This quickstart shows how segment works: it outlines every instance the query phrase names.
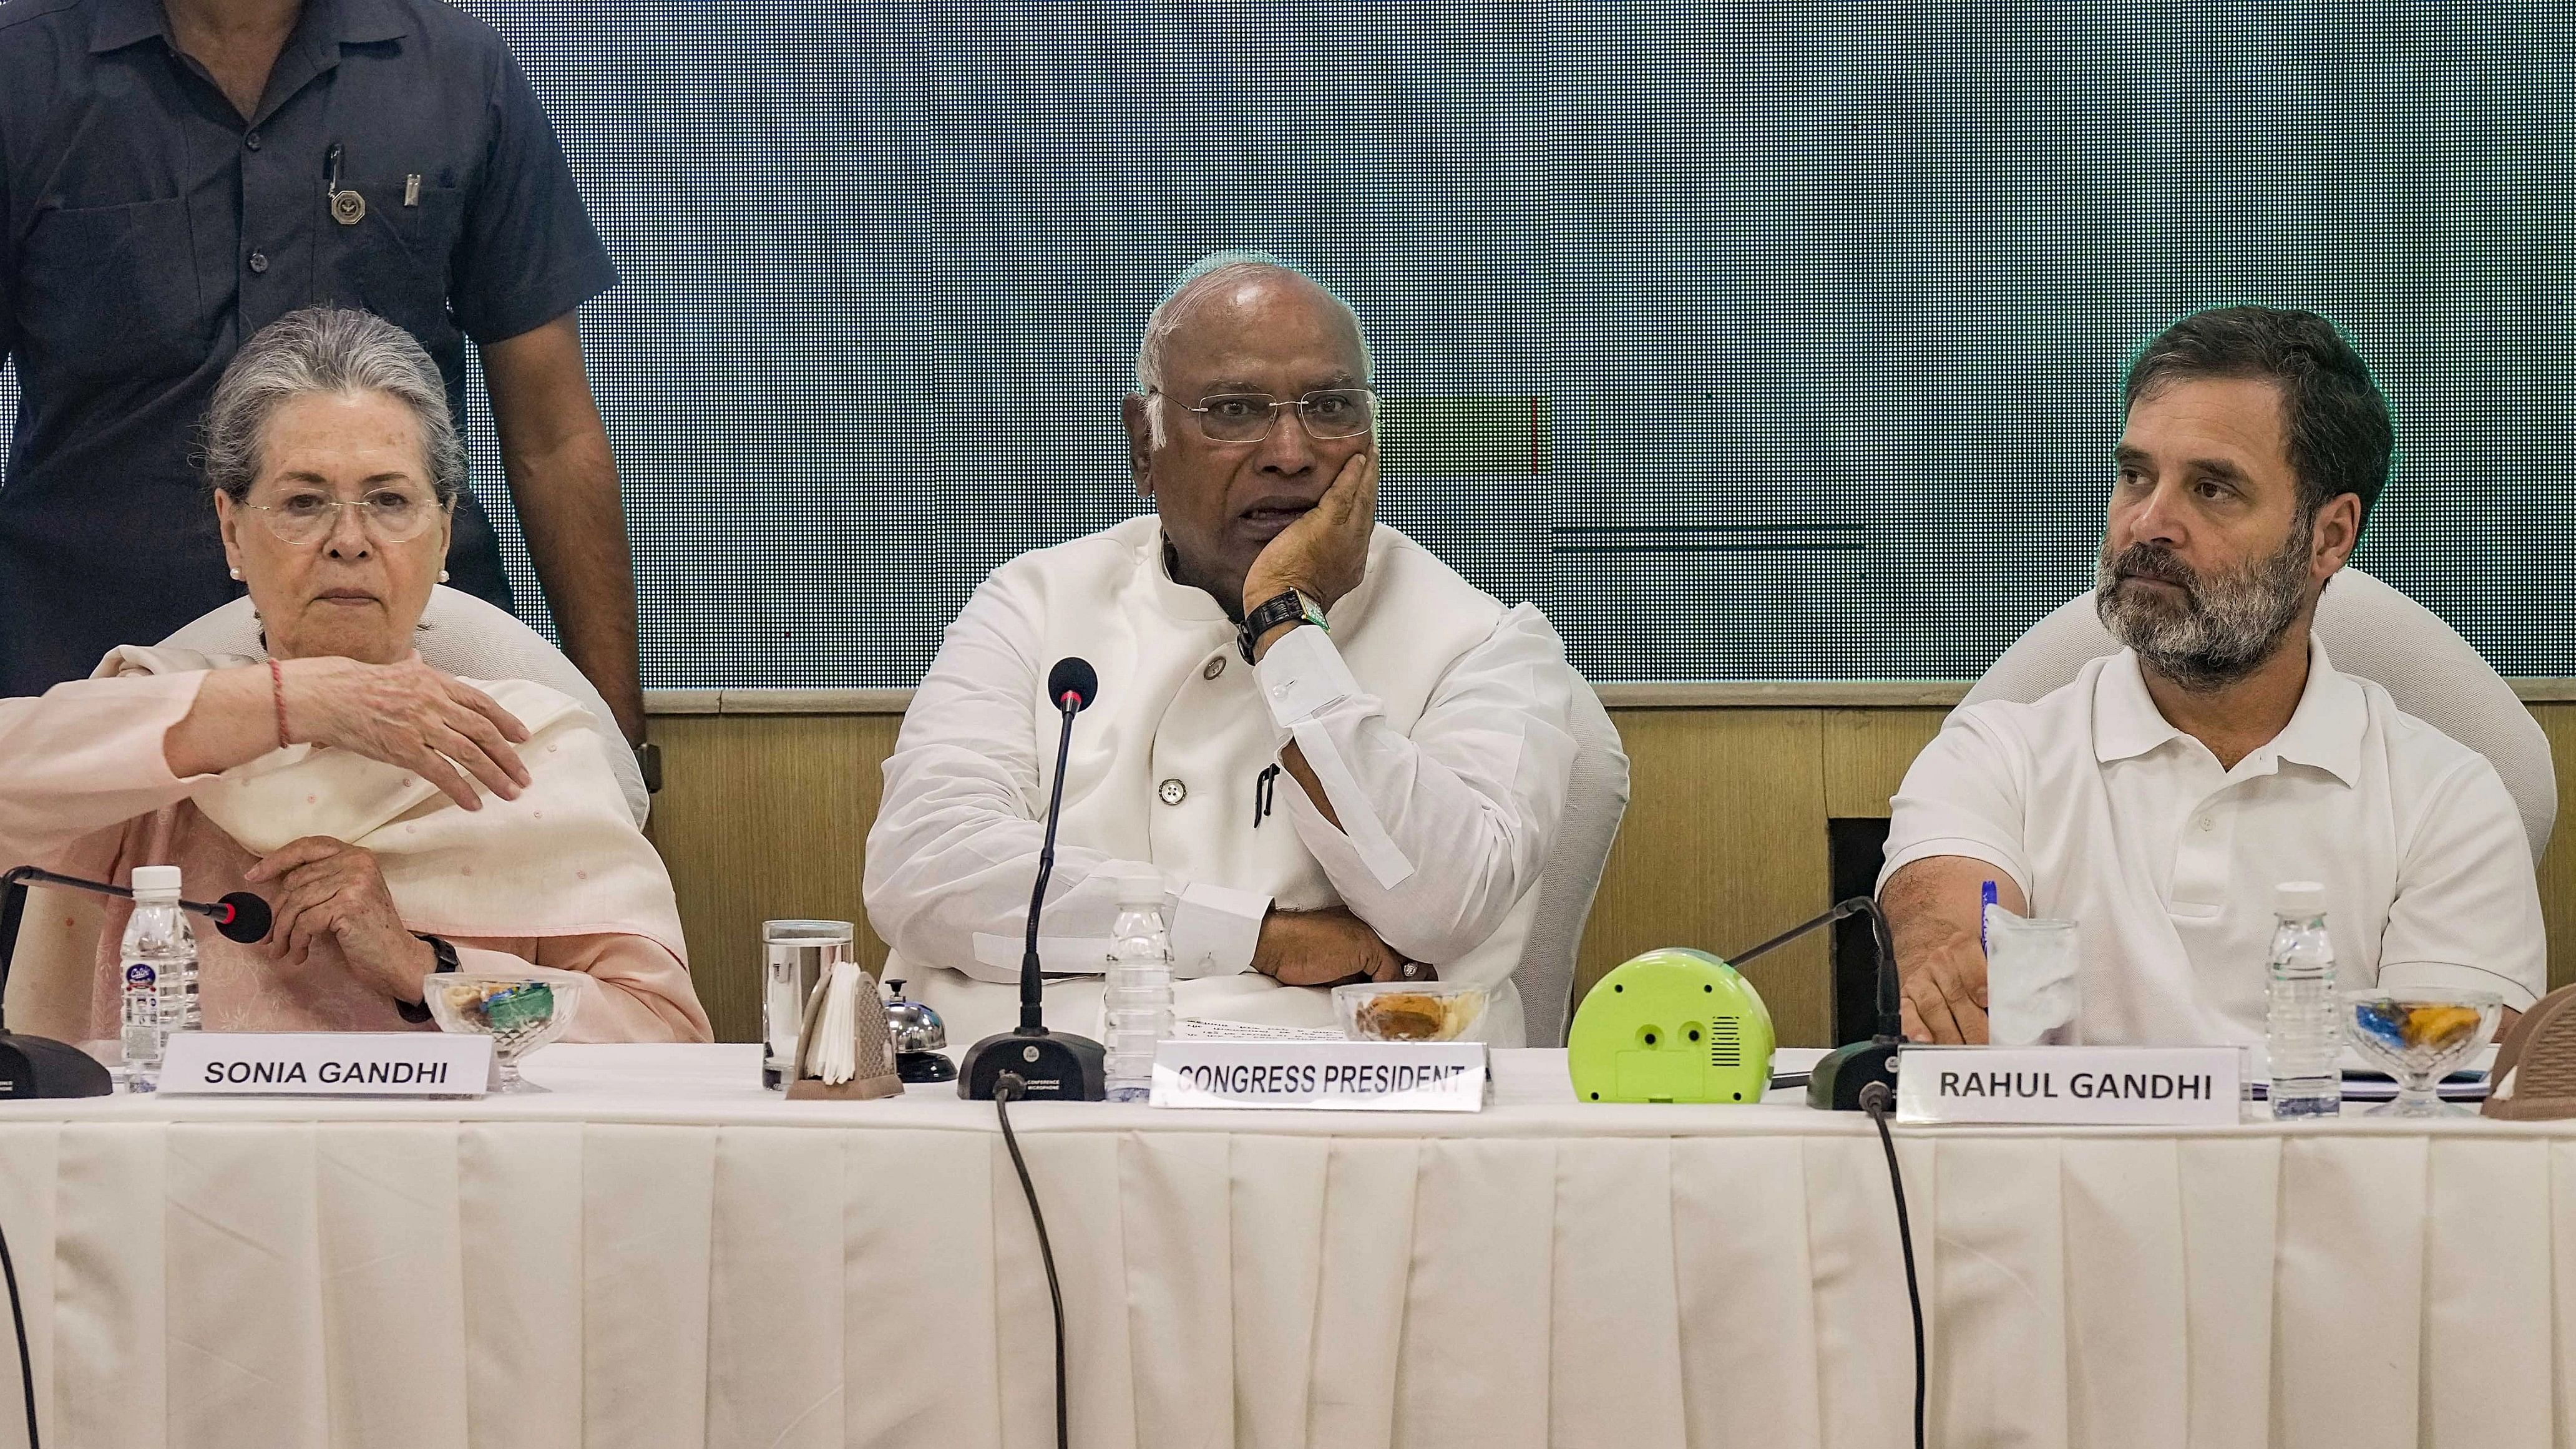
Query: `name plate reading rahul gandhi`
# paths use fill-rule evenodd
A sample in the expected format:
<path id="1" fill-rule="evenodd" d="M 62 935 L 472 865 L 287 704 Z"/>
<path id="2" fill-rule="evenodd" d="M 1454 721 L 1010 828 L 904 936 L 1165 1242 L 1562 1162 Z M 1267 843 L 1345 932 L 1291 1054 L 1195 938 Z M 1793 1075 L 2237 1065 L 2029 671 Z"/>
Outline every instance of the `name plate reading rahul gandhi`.
<path id="1" fill-rule="evenodd" d="M 1154 1107 L 1361 1111 L 1477 1112 L 1485 1105 L 1490 1078 L 1486 1045 L 1467 1042 L 1430 1043 L 1168 1040 L 1159 1044 L 1149 1102 Z"/>
<path id="2" fill-rule="evenodd" d="M 492 1067 L 492 1042 L 489 1036 L 439 1033 L 245 1033 L 181 1032 L 168 1039 L 158 1091 L 166 1095 L 311 1096 L 338 1097 L 481 1097 L 486 1092 Z"/>
<path id="3" fill-rule="evenodd" d="M 1908 1046 L 1899 1057 L 1897 1121 L 1909 1124 L 2233 1125 L 2239 1121 L 2244 1053 L 2237 1047 L 2107 1047 L 1949 1048 Z"/>

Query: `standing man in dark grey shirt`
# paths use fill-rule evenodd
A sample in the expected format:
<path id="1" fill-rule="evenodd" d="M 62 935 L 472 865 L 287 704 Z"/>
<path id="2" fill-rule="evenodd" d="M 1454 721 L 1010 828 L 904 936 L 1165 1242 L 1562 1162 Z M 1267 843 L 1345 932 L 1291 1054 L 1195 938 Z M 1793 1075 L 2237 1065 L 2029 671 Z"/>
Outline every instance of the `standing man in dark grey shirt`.
<path id="1" fill-rule="evenodd" d="M 549 121 L 498 34 L 437 0 L 0 0 L 0 357 L 13 358 L 22 395 L 0 505 L 0 696 L 29 694 L 88 673 L 110 646 L 152 642 L 233 596 L 202 482 L 190 461 L 195 431 L 216 380 L 246 338 L 285 313 L 320 301 L 365 308 L 409 329 L 438 362 L 461 420 L 467 338 L 479 345 L 509 486 L 567 652 L 601 690 L 631 741 L 642 737 L 632 573 L 614 462 L 585 374 L 574 310 L 617 281 Z M 470 493 L 460 506 L 449 565 L 456 585 L 509 607 L 491 526 Z"/>

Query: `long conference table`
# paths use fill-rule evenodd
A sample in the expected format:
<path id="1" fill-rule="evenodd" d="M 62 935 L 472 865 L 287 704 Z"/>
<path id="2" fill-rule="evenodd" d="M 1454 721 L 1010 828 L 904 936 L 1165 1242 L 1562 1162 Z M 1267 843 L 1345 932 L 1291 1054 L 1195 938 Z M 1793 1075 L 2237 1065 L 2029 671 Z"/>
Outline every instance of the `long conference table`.
<path id="1" fill-rule="evenodd" d="M 45 1444 L 65 1449 L 225 1446 L 1043 1446 L 1053 1442 L 1051 1320 L 1036 1239 L 991 1108 L 931 1087 L 872 1104 L 789 1103 L 757 1087 L 755 1047 L 553 1047 L 526 1067 L 552 1094 L 464 1103 L 119 1098 L 0 1107 L 0 1213 L 23 1285 Z M 1047 1214 L 1070 1321 L 1072 1442 L 1084 1446 L 1900 1446 L 1910 1438 L 1911 1330 L 1884 1158 L 1868 1121 L 1778 1101 L 1748 1108 L 1576 1105 L 1558 1052 L 1497 1053 L 1495 1105 L 1477 1116 L 1274 1113 L 1021 1103 L 1013 1115 Z M 2543 1446 L 2576 1442 L 2576 1126 L 2345 1121 L 2297 1128 L 1898 1131 L 1930 1314 L 1932 1443 L 2106 1446 Z M 14 1356 L 0 1348 L 0 1446 L 22 1438 Z"/>

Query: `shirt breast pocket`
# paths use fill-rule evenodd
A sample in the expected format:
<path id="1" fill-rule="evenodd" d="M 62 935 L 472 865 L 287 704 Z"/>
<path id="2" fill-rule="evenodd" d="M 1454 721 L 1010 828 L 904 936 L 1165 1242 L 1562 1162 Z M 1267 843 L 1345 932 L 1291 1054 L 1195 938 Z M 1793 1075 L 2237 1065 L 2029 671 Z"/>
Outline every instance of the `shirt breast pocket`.
<path id="1" fill-rule="evenodd" d="M 124 377 L 193 368 L 204 356 L 211 331 L 200 291 L 184 197 L 107 207 L 51 210 L 41 213 L 29 233 L 22 259 L 19 307 L 26 352 L 40 366 L 83 377 Z"/>
<path id="2" fill-rule="evenodd" d="M 420 187 L 415 205 L 402 205 L 410 190 L 406 177 L 355 186 L 367 203 L 365 217 L 342 237 L 339 264 L 343 297 L 401 326 L 427 345 L 453 328 L 448 306 L 455 254 L 462 223 L 462 192 L 455 188 Z"/>

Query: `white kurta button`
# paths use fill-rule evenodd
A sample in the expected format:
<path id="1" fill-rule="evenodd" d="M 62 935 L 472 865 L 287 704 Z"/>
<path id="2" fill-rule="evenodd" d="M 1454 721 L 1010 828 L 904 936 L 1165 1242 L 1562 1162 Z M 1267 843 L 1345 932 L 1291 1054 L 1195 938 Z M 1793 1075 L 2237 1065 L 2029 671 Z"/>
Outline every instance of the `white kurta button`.
<path id="1" fill-rule="evenodd" d="M 1162 803 L 1168 806 L 1177 806 L 1183 803 L 1187 796 L 1187 786 L 1178 778 L 1167 778 L 1160 783 L 1157 793 Z"/>
<path id="2" fill-rule="evenodd" d="M 2214 830 L 2214 818 L 2204 815 L 2198 820 L 2198 828 L 2205 833 Z"/>
<path id="3" fill-rule="evenodd" d="M 1209 658 L 1202 671 L 1203 679 L 1212 681 L 1218 678 L 1223 672 L 1226 666 L 1225 659 L 1221 656 Z"/>

